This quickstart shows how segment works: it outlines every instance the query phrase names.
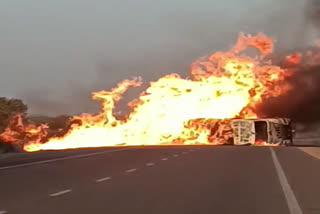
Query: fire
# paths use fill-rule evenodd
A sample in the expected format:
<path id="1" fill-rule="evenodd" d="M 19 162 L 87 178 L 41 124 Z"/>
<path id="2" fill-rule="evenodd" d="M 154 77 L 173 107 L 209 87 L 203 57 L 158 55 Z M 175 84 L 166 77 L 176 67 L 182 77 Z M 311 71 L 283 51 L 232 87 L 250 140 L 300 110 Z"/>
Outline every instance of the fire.
<path id="1" fill-rule="evenodd" d="M 288 65 L 296 65 L 301 63 L 301 59 L 302 55 L 301 53 L 293 53 L 293 54 L 286 56 L 286 62 L 284 62 Z"/>
<path id="2" fill-rule="evenodd" d="M 21 114 L 17 114 L 13 116 L 8 125 L 5 129 L 0 135 L 0 140 L 4 142 L 5 142 L 22 146 L 25 142 L 25 140 L 30 141 L 28 142 L 40 143 L 43 137 L 47 135 L 46 129 L 48 129 L 49 128 L 47 124 L 42 124 L 38 126 L 33 124 L 29 124 L 25 125 L 23 122 L 23 115 Z"/>
<path id="3" fill-rule="evenodd" d="M 115 103 L 120 100 L 123 93 L 130 87 L 137 87 L 141 85 L 141 78 L 122 81 L 114 88 L 109 91 L 94 92 L 91 97 L 102 102 L 102 111 L 97 114 L 85 114 L 73 117 L 72 120 L 80 121 L 73 124 L 68 132 L 64 136 L 50 138 L 46 142 L 30 141 L 24 146 L 24 150 L 29 152 L 41 150 L 54 150 L 75 148 L 132 145 L 186 144 L 222 144 L 232 136 L 231 128 L 227 121 L 231 118 L 257 118 L 255 111 L 256 105 L 262 102 L 263 98 L 278 96 L 287 92 L 291 86 L 282 82 L 291 72 L 264 61 L 264 56 L 272 52 L 273 46 L 273 40 L 260 33 L 254 36 L 240 34 L 235 46 L 229 52 L 217 52 L 194 62 L 190 68 L 190 78 L 185 79 L 176 74 L 169 74 L 153 82 L 149 86 L 139 97 L 128 104 L 131 109 L 131 113 L 123 119 L 119 120 L 114 115 Z M 259 50 L 260 56 L 253 59 L 239 54 L 248 46 L 253 46 Z M 37 129 L 30 129 L 29 133 L 37 133 Z"/>
<path id="4" fill-rule="evenodd" d="M 266 143 L 268 142 L 266 142 L 262 140 L 256 140 L 254 145 L 259 146 L 269 145 Z M 271 143 L 270 145 L 272 145 Z"/>
<path id="5" fill-rule="evenodd" d="M 18 135 L 22 132 L 24 132 L 22 120 L 22 116 L 21 114 L 17 114 L 11 119 L 8 125 L 5 129 L 0 135 L 0 140 L 4 142 L 12 143 L 16 141 Z"/>

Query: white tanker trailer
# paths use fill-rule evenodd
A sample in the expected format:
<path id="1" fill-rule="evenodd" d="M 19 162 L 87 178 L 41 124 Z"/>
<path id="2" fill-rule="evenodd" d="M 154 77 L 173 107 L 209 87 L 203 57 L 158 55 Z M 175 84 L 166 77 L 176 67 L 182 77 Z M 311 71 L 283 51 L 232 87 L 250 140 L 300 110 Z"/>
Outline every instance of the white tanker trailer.
<path id="1" fill-rule="evenodd" d="M 271 118 L 267 119 L 235 119 L 231 120 L 231 124 L 233 135 L 233 145 L 258 145 L 260 144 L 265 145 L 283 145 L 288 146 L 293 145 L 293 137 L 295 133 L 291 120 L 287 118 Z"/>

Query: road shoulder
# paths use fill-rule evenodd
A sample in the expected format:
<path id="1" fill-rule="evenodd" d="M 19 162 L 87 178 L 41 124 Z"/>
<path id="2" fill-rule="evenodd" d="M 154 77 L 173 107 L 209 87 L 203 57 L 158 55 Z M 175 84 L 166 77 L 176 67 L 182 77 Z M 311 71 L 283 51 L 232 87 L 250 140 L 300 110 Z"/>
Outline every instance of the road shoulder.
<path id="1" fill-rule="evenodd" d="M 300 147 L 299 149 L 309 155 L 315 158 L 320 159 L 320 148 L 318 147 Z"/>

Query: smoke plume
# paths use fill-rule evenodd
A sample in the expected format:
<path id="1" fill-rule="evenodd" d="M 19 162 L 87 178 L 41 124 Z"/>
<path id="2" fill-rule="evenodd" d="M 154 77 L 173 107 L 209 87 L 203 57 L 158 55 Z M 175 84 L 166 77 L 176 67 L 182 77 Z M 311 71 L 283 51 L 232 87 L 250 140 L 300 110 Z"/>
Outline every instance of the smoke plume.
<path id="1" fill-rule="evenodd" d="M 268 117 L 288 117 L 299 123 L 308 124 L 320 122 L 320 74 L 320 60 L 319 56 L 320 52 L 319 48 L 308 48 L 310 49 L 298 50 L 294 51 L 301 54 L 301 63 L 288 69 L 294 69 L 294 74 L 289 78 L 285 80 L 292 86 L 291 90 L 283 96 L 271 98 L 264 101 L 262 105 L 258 108 L 260 112 Z M 289 53 L 286 53 L 281 56 L 272 56 L 278 59 L 278 64 L 283 65 L 283 61 L 279 60 Z M 292 49 L 290 52 L 293 53 Z"/>

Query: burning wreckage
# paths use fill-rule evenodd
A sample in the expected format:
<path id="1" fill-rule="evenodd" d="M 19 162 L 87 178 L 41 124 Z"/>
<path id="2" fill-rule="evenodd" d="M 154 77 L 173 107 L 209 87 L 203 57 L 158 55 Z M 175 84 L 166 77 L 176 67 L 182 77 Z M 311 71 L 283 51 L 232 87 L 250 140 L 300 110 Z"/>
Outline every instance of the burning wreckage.
<path id="1" fill-rule="evenodd" d="M 87 113 L 70 118 L 68 129 L 62 134 L 50 136 L 46 135 L 49 129 L 46 125 L 37 126 L 30 129 L 27 124 L 18 130 L 11 124 L 0 136 L 3 141 L 10 143 L 21 142 L 24 151 L 30 152 L 42 150 L 56 150 L 95 147 L 155 145 L 219 145 L 223 144 L 240 145 L 292 145 L 294 132 L 291 120 L 286 118 L 266 118 L 263 112 L 259 112 L 257 107 L 266 99 L 283 95 L 293 88 L 287 80 L 296 70 L 290 68 L 300 63 L 301 54 L 295 53 L 286 57 L 284 64 L 290 67 L 272 65 L 271 61 L 266 58 L 273 50 L 273 39 L 260 33 L 255 36 L 240 34 L 236 43 L 230 51 L 224 52 L 217 52 L 193 62 L 190 67 L 190 77 L 185 79 L 176 74 L 168 74 L 155 81 L 150 83 L 146 90 L 136 99 L 128 103 L 131 110 L 128 115 L 120 119 L 114 115 L 115 103 L 121 99 L 122 95 L 128 88 L 141 86 L 141 78 L 123 81 L 109 91 L 100 91 L 92 93 L 92 98 L 101 101 L 101 112 L 96 114 Z M 245 56 L 243 52 L 249 46 L 256 48 L 260 54 L 254 58 Z M 312 59 L 319 58 L 318 55 Z"/>
<path id="2" fill-rule="evenodd" d="M 293 138 L 295 130 L 293 128 L 291 120 L 287 118 L 270 118 L 266 119 L 236 119 L 226 120 L 204 119 L 199 119 L 191 120 L 184 124 L 185 129 L 190 131 L 190 137 L 179 142 L 179 138 L 170 145 L 183 145 L 186 141 L 191 140 L 198 139 L 199 137 L 196 130 L 199 129 L 208 131 L 204 137 L 206 138 L 207 144 L 218 145 L 243 145 L 272 146 L 280 145 L 291 146 L 293 145 Z M 47 136 L 49 127 L 47 125 L 43 124 L 39 126 L 31 125 L 25 126 L 21 123 L 22 119 L 21 115 L 16 115 L 4 132 L 0 134 L 0 139 L 4 141 L 9 142 L 19 148 L 23 148 L 24 145 L 29 142 L 35 142 L 40 143 Z"/>
<path id="3" fill-rule="evenodd" d="M 291 119 L 286 118 L 267 118 L 263 119 L 242 119 L 220 120 L 206 119 L 190 120 L 188 129 L 192 128 L 199 129 L 207 129 L 209 133 L 205 136 L 210 144 L 216 145 L 220 144 L 225 145 L 283 145 L 289 146 L 293 145 L 293 138 L 295 130 L 294 130 Z"/>

